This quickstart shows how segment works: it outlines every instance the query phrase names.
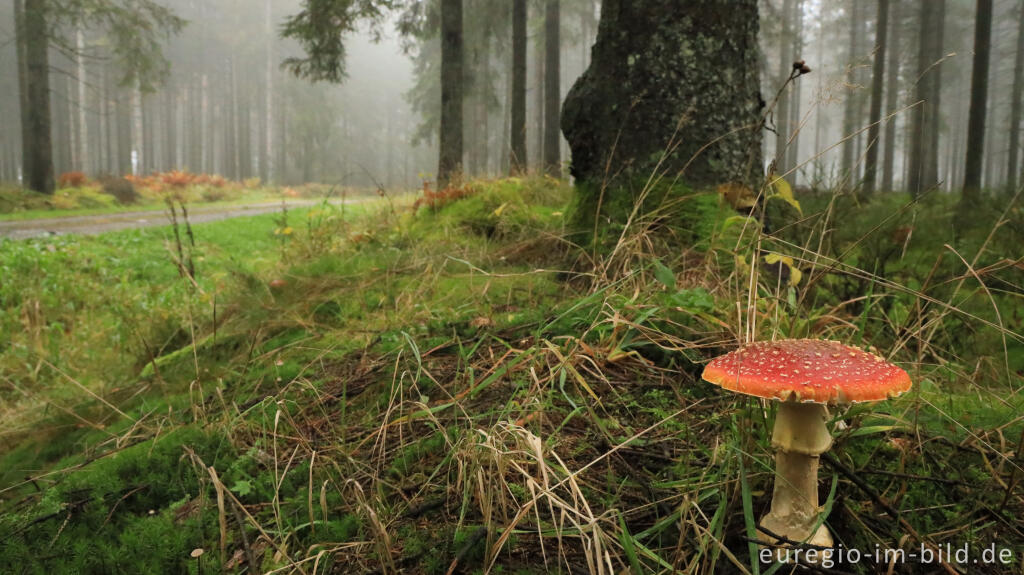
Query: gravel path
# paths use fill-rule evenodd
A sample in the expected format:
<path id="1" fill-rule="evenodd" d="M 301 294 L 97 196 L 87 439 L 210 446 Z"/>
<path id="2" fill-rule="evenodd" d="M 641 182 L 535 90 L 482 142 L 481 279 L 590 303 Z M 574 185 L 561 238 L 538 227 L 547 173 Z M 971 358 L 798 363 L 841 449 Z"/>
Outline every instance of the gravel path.
<path id="1" fill-rule="evenodd" d="M 154 210 L 83 216 L 75 216 L 15 221 L 0 221 L 0 238 L 19 239 L 71 234 L 86 235 L 95 235 L 118 230 L 170 225 L 166 211 Z M 189 208 L 189 221 L 194 224 L 276 212 L 281 210 L 281 202 L 248 204 L 227 207 Z M 319 205 L 322 201 L 312 200 L 294 200 L 286 202 L 288 209 L 292 209 Z M 342 200 L 331 200 L 331 204 L 341 204 Z M 353 203 L 360 200 L 348 200 L 344 203 Z"/>

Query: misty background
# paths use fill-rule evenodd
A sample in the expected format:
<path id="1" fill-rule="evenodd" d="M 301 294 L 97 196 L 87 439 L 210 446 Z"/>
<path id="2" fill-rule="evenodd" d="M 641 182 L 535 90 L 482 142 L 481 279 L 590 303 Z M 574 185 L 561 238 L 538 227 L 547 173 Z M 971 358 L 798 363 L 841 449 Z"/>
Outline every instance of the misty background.
<path id="1" fill-rule="evenodd" d="M 280 67 L 283 60 L 301 53 L 295 42 L 280 37 L 283 20 L 301 9 L 299 0 L 167 0 L 160 2 L 188 22 L 178 35 L 159 35 L 169 66 L 162 80 L 150 87 L 122 83 L 123 72 L 109 53 L 110 40 L 96 29 L 61 30 L 66 45 L 50 47 L 52 128 L 56 173 L 137 174 L 178 169 L 288 185 L 310 182 L 355 186 L 418 187 L 436 172 L 440 97 L 437 10 L 434 2 L 410 2 L 377 28 L 365 25 L 347 41 L 347 78 L 339 85 L 301 80 Z M 798 185 L 825 187 L 856 181 L 864 166 L 877 21 L 875 1 L 774 0 L 761 2 L 762 94 L 769 105 L 788 76 L 791 61 L 803 59 L 814 71 L 791 84 L 772 119 L 774 125 L 800 126 L 778 168 Z M 928 2 L 934 15 L 925 15 L 920 2 L 892 0 L 890 6 L 880 165 L 880 189 L 901 189 L 907 182 L 913 129 L 909 110 L 918 101 L 922 35 L 936 39 L 939 57 L 926 56 L 928 74 L 937 74 L 938 121 L 926 117 L 924 130 L 937 130 L 937 185 L 947 190 L 961 183 L 966 140 L 975 6 L 971 0 Z M 466 0 L 465 172 L 473 177 L 508 174 L 511 55 L 510 3 L 499 0 Z M 1009 130 L 1021 2 L 998 0 L 995 6 L 983 187 L 999 187 L 1013 182 Z M 13 5 L 4 2 L 0 14 L 0 181 L 20 182 L 21 157 Z M 600 11 L 598 0 L 563 0 L 561 18 L 562 98 L 588 64 Z M 543 129 L 544 3 L 531 2 L 529 17 L 527 140 L 531 166 L 537 166 Z M 765 158 L 772 158 L 783 143 L 766 133 Z M 570 159 L 563 141 L 563 165 Z"/>

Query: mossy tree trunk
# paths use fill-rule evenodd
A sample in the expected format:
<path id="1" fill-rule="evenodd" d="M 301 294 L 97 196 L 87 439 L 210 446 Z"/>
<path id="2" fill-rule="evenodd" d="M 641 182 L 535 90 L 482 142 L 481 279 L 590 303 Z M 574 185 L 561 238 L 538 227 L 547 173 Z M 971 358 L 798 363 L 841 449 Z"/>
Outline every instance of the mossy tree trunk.
<path id="1" fill-rule="evenodd" d="M 603 219 L 623 223 L 637 195 L 655 170 L 668 185 L 680 180 L 694 187 L 707 187 L 734 181 L 756 186 L 762 176 L 759 79 L 758 58 L 758 10 L 756 0 L 605 0 L 590 66 L 571 89 L 562 110 L 562 127 L 572 151 L 572 174 L 578 182 L 578 222 L 592 224 Z"/>

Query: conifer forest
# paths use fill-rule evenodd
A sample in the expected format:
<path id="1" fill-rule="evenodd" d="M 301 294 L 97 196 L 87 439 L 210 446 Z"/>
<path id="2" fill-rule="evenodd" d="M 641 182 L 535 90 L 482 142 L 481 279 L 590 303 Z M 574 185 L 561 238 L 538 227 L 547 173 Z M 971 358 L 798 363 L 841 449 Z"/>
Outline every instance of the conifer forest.
<path id="1" fill-rule="evenodd" d="M 0 574 L 357 574 L 1024 575 L 1024 0 L 0 0 Z"/>

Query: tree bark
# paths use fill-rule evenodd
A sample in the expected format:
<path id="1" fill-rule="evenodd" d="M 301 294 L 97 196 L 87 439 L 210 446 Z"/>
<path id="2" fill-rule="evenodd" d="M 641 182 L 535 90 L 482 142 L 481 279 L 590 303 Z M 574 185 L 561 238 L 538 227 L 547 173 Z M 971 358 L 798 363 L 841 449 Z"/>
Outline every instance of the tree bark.
<path id="1" fill-rule="evenodd" d="M 513 51 L 511 103 L 511 145 L 510 170 L 513 175 L 526 173 L 528 164 L 526 130 L 527 76 L 527 19 L 528 15 L 527 0 L 513 0 Z"/>
<path id="2" fill-rule="evenodd" d="M 977 203 L 980 197 L 985 137 L 985 125 L 987 109 L 988 77 L 991 46 L 991 33 L 993 4 L 992 0 L 977 0 L 971 87 L 963 194 L 961 200 L 961 214 L 956 220 L 959 225 L 968 219 L 967 210 L 971 210 Z"/>
<path id="3" fill-rule="evenodd" d="M 78 162 L 83 172 L 91 171 L 92 162 L 90 150 L 87 111 L 87 91 L 88 75 L 83 54 L 85 50 L 85 41 L 83 29 L 79 26 L 76 32 L 76 48 L 78 52 L 76 59 L 77 69 L 77 98 L 78 106 L 77 115 L 78 131 L 77 150 Z"/>
<path id="4" fill-rule="evenodd" d="M 779 65 L 778 86 L 784 86 L 781 92 L 774 112 L 776 133 L 776 145 L 775 158 L 777 174 L 786 174 L 790 168 L 788 148 L 791 131 L 790 96 L 794 83 L 786 84 L 793 70 L 792 50 L 793 42 L 792 35 L 791 20 L 794 9 L 794 0 L 784 0 L 781 15 L 781 30 L 778 49 Z"/>
<path id="5" fill-rule="evenodd" d="M 864 195 L 874 194 L 877 178 L 878 153 L 881 143 L 879 139 L 881 128 L 880 122 L 881 118 L 887 44 L 887 37 L 889 14 L 889 0 L 878 0 L 876 24 L 876 43 L 872 74 L 872 84 L 868 138 L 868 148 L 865 163 L 863 190 Z"/>
<path id="6" fill-rule="evenodd" d="M 859 91 L 854 90 L 849 92 L 844 106 L 843 127 L 842 137 L 847 138 L 842 147 L 841 168 L 842 172 L 846 174 L 851 185 L 855 187 L 859 178 L 857 162 L 857 147 L 859 136 L 855 135 L 860 116 L 859 112 L 861 99 Z M 860 36 L 863 26 L 864 0 L 851 0 L 850 5 L 849 55 L 851 83 L 857 84 L 857 68 L 853 66 L 856 59 L 860 58 L 861 54 Z"/>
<path id="7" fill-rule="evenodd" d="M 936 186 L 938 182 L 938 152 L 937 147 L 940 104 L 939 100 L 941 75 L 942 40 L 944 24 L 945 0 L 920 0 L 920 5 L 917 82 L 915 88 L 915 99 L 917 105 L 912 112 L 907 180 L 907 189 L 915 200 L 921 194 Z"/>
<path id="8" fill-rule="evenodd" d="M 762 179 L 758 47 L 758 12 L 756 0 L 692 0 L 682 3 L 672 0 L 605 0 L 591 64 L 571 89 L 563 107 L 562 125 L 572 152 L 572 174 L 577 180 L 580 200 L 577 204 L 579 222 L 595 222 L 602 214 L 613 221 L 624 222 L 633 202 L 655 169 L 672 183 L 677 174 L 694 187 L 706 187 L 733 181 L 757 188 Z"/>
<path id="9" fill-rule="evenodd" d="M 462 0 L 441 0 L 441 80 L 442 102 L 439 143 L 440 147 L 437 185 L 439 189 L 446 187 L 462 172 L 463 144 L 463 92 L 464 76 L 463 27 L 463 9 Z"/>
<path id="10" fill-rule="evenodd" d="M 543 164 L 545 173 L 555 177 L 561 177 L 561 162 L 560 151 L 561 139 L 559 122 L 561 109 L 561 95 L 560 78 L 561 74 L 560 51 L 561 47 L 560 34 L 560 7 L 559 0 L 547 0 L 545 20 L 545 71 L 544 94 L 544 131 Z"/>
<path id="11" fill-rule="evenodd" d="M 898 0 L 893 5 L 892 25 L 889 26 L 889 44 L 888 48 L 889 58 L 887 65 L 886 92 L 886 112 L 889 118 L 885 123 L 883 164 L 882 173 L 882 190 L 891 191 L 894 187 L 894 169 L 896 142 L 896 119 L 895 115 L 899 102 L 899 83 L 900 55 L 898 30 L 903 19 Z"/>
<path id="12" fill-rule="evenodd" d="M 801 128 L 801 101 L 803 82 L 797 82 L 792 86 L 789 101 L 789 124 L 791 131 L 786 157 L 786 164 L 791 171 L 790 180 L 794 187 L 798 181 L 798 172 L 794 169 L 799 166 L 799 151 Z M 803 17 L 804 5 L 804 0 L 797 0 L 794 4 L 794 10 L 791 20 L 791 29 L 793 36 L 791 44 L 790 62 L 795 62 L 803 59 L 802 53 L 805 48 L 804 41 L 804 21 Z"/>
<path id="13" fill-rule="evenodd" d="M 117 157 L 116 168 L 119 175 L 132 175 L 132 153 L 133 141 L 132 128 L 131 97 L 130 93 L 124 90 L 117 90 L 115 97 L 115 111 L 117 127 Z"/>
<path id="14" fill-rule="evenodd" d="M 19 27 L 21 48 L 24 58 L 23 70 L 25 86 L 22 114 L 23 129 L 23 150 L 23 183 L 26 188 L 42 193 L 52 194 L 55 188 L 51 131 L 48 43 L 48 29 L 46 19 L 46 0 L 25 0 L 22 7 L 16 5 L 16 10 L 22 8 L 21 23 Z"/>
<path id="15" fill-rule="evenodd" d="M 163 164 L 165 170 L 178 169 L 177 155 L 178 141 L 178 123 L 177 119 L 178 99 L 178 92 L 174 84 L 169 83 L 165 88 L 164 99 L 164 136 L 162 141 L 163 145 Z"/>
<path id="16" fill-rule="evenodd" d="M 274 126 L 274 70 L 275 66 L 274 45 L 274 27 L 272 13 L 272 0 L 265 0 L 265 28 L 269 39 L 266 44 L 266 61 L 265 108 L 264 113 L 265 147 L 263 151 L 265 161 L 261 163 L 263 181 L 268 184 L 277 178 L 274 151 L 274 139 L 275 135 Z"/>
<path id="17" fill-rule="evenodd" d="M 1015 192 L 1018 184 L 1020 143 L 1020 125 L 1022 118 L 1022 98 L 1024 98 L 1024 0 L 1018 3 L 1018 17 L 1016 55 L 1013 80 L 1010 118 L 1009 153 L 1007 167 L 1007 188 L 1011 194 Z"/>

